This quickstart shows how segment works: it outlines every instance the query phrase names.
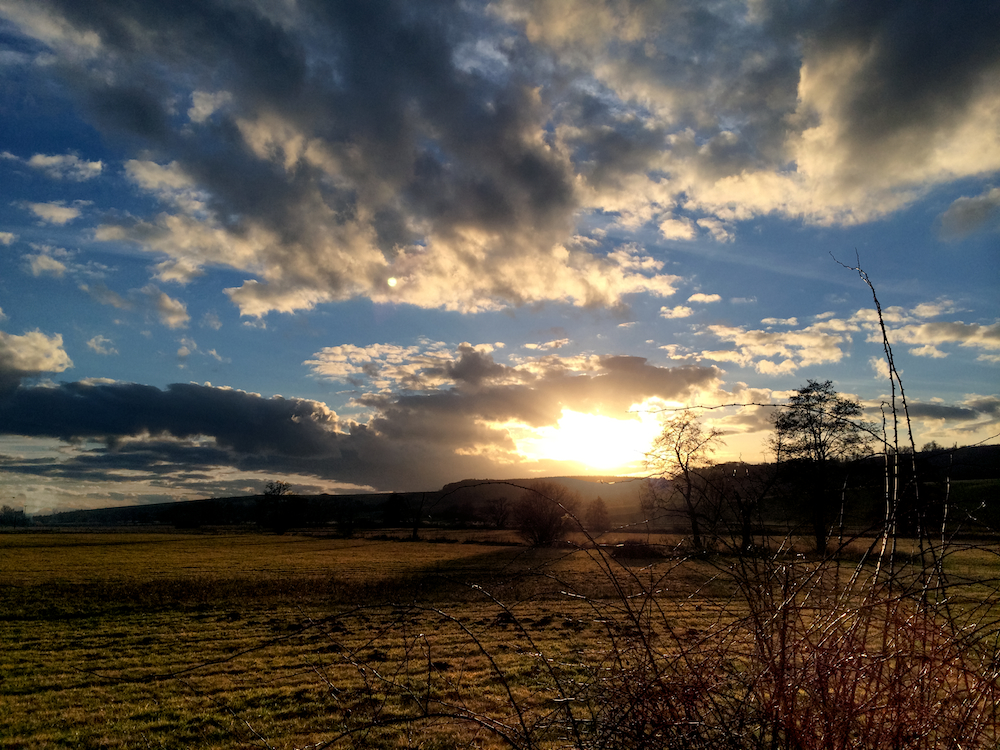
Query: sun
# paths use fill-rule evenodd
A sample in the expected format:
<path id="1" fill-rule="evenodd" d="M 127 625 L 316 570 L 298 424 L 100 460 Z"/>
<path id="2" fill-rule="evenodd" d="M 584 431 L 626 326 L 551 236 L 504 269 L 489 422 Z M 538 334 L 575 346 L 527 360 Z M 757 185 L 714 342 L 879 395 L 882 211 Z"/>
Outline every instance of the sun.
<path id="1" fill-rule="evenodd" d="M 644 457 L 652 442 L 662 428 L 655 416 L 640 412 L 621 419 L 564 409 L 556 425 L 528 430 L 514 438 L 520 453 L 530 460 L 573 461 L 595 471 L 630 473 L 642 470 Z"/>

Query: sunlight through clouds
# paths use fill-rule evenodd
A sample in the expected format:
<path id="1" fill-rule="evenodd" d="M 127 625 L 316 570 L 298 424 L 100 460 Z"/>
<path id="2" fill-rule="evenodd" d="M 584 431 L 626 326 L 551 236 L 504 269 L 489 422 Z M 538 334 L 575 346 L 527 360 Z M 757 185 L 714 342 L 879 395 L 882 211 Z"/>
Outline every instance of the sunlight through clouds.
<path id="1" fill-rule="evenodd" d="M 662 425 L 655 415 L 639 411 L 631 419 L 581 413 L 565 408 L 555 425 L 538 428 L 511 424 L 503 426 L 510 432 L 519 452 L 529 461 L 548 461 L 575 462 L 590 471 L 603 471 L 625 475 L 643 471 L 644 459 L 652 441 L 662 429 Z"/>

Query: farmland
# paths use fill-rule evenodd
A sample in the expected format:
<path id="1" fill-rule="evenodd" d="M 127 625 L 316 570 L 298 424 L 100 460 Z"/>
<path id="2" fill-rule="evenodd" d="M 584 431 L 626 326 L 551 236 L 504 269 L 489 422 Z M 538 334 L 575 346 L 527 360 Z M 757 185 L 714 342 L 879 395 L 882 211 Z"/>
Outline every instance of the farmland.
<path id="1" fill-rule="evenodd" d="M 671 554 L 676 539 L 632 535 L 628 546 L 593 550 L 582 537 L 577 545 L 536 550 L 512 545 L 509 532 L 455 532 L 421 541 L 243 533 L 12 533 L 0 535 L 0 638 L 0 747 L 301 747 L 331 742 L 350 747 L 556 746 L 585 741 L 615 747 L 597 723 L 616 722 L 618 740 L 634 747 L 663 736 L 624 688 L 650 678 L 644 650 L 668 664 L 679 658 L 717 666 L 715 689 L 736 696 L 744 687 L 730 681 L 751 668 L 753 649 L 740 639 L 761 601 L 737 594 L 752 564 L 722 555 L 688 558 Z M 959 583 L 951 600 L 957 615 L 996 647 L 998 558 L 995 553 L 969 548 L 946 558 Z M 871 576 L 874 567 L 847 562 L 830 568 L 793 554 L 781 564 L 752 574 L 762 579 L 784 570 L 787 598 L 848 590 L 859 569 Z M 996 688 L 996 652 L 976 685 L 987 700 Z M 826 612 L 816 606 L 798 622 L 807 637 Z M 995 707 L 974 737 L 996 738 Z M 672 667 L 670 691 L 691 688 Z M 698 699 L 689 699 L 684 710 L 698 710 Z M 733 672 L 722 663 L 747 661 Z M 664 671 L 658 667 L 655 684 L 662 688 Z"/>

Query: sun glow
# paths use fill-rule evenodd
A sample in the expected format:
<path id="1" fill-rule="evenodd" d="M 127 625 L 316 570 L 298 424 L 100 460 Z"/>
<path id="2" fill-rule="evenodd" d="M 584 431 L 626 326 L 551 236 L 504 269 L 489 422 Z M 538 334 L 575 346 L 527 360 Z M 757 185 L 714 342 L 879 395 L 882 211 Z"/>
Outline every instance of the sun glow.
<path id="1" fill-rule="evenodd" d="M 520 453 L 530 460 L 573 461 L 595 471 L 614 471 L 618 473 L 631 473 L 642 471 L 644 458 L 653 440 L 661 429 L 661 423 L 654 413 L 635 412 L 629 418 L 619 419 L 607 416 L 583 413 L 564 409 L 557 425 L 533 429 L 527 428 L 519 435 L 512 434 Z"/>

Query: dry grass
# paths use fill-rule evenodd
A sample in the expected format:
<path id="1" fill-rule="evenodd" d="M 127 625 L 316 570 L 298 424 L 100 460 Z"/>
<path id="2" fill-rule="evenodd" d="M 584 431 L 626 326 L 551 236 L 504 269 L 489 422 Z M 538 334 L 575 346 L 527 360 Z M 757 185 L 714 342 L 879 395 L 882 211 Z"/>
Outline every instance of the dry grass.
<path id="1" fill-rule="evenodd" d="M 676 539 L 640 537 L 627 556 L 614 553 L 625 537 L 600 539 L 611 546 L 536 550 L 476 543 L 407 542 L 291 536 L 164 534 L 13 534 L 0 536 L 1 670 L 0 747 L 301 747 L 321 745 L 364 747 L 801 747 L 949 747 L 942 737 L 961 736 L 970 748 L 997 744 L 997 554 L 981 549 L 956 550 L 945 558 L 948 573 L 963 583 L 948 598 L 920 596 L 920 575 L 887 577 L 869 561 L 820 561 L 789 554 L 684 558 Z"/>

